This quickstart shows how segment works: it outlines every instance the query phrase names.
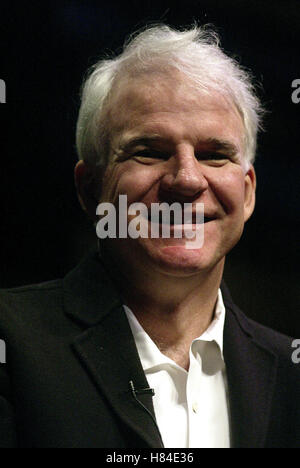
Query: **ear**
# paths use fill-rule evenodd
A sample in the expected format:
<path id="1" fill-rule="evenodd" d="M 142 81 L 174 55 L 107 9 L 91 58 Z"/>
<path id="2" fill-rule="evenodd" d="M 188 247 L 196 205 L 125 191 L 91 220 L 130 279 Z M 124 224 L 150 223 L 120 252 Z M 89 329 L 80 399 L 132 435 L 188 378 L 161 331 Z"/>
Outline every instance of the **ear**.
<path id="1" fill-rule="evenodd" d="M 75 184 L 79 201 L 83 209 L 93 221 L 97 221 L 96 213 L 96 209 L 99 202 L 102 189 L 102 168 L 98 168 L 92 167 L 88 165 L 81 159 L 76 165 L 74 171 Z"/>
<path id="2" fill-rule="evenodd" d="M 255 171 L 253 166 L 251 165 L 245 175 L 245 184 L 244 207 L 244 220 L 245 222 L 249 219 L 253 212 L 254 211 L 255 203 L 256 180 L 256 176 Z"/>

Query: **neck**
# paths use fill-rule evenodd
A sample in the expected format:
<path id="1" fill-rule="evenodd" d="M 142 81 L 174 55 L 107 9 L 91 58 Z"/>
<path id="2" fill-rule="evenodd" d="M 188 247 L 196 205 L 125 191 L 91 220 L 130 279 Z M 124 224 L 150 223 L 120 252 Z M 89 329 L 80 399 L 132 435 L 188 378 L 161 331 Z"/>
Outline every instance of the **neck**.
<path id="1" fill-rule="evenodd" d="M 191 342 L 207 329 L 213 318 L 215 305 L 224 267 L 224 259 L 219 262 L 213 269 L 190 276 L 176 276 L 159 272 L 154 272 L 147 269 L 137 274 L 129 268 L 124 267 L 120 269 L 120 264 L 115 265 L 110 257 L 104 254 L 103 258 L 111 272 L 126 305 L 131 309 L 141 325 L 161 351 L 187 370 L 189 363 L 189 350 Z"/>

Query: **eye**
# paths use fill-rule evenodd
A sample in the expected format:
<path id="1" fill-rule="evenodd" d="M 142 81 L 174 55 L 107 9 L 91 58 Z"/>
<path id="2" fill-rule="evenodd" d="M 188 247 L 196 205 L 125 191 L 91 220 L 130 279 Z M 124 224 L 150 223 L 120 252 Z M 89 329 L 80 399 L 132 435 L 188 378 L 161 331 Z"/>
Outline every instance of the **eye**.
<path id="1" fill-rule="evenodd" d="M 222 160 L 229 159 L 229 156 L 222 153 L 200 153 L 202 154 L 196 155 L 198 160 Z"/>
<path id="2" fill-rule="evenodd" d="M 133 151 L 132 157 L 137 158 L 155 159 L 162 160 L 168 159 L 168 155 L 167 157 L 166 154 L 156 150 L 148 149 L 143 149 L 145 150 L 141 150 L 134 152 Z"/>
<path id="3" fill-rule="evenodd" d="M 230 159 L 231 158 L 227 155 L 223 153 L 206 152 L 204 153 L 196 154 L 196 157 L 198 161 L 199 161 L 207 162 L 207 164 L 219 166 L 226 164 Z"/>

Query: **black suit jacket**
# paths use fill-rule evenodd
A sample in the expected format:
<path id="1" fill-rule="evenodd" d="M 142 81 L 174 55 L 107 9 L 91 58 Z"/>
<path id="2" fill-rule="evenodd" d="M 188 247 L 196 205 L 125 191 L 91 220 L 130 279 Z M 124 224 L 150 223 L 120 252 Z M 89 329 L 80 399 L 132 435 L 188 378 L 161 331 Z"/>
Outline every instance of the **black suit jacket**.
<path id="1" fill-rule="evenodd" d="M 0 292 L 0 338 L 5 340 L 7 349 L 7 363 L 0 366 L 0 447 L 95 447 L 116 448 L 163 447 L 155 419 L 151 395 L 147 393 L 132 393 L 130 381 L 138 391 L 148 386 L 137 352 L 134 340 L 118 294 L 95 253 L 62 280 L 8 290 Z M 224 354 L 227 372 L 230 406 L 232 447 L 300 447 L 300 367 L 291 361 L 291 339 L 251 321 L 233 304 L 227 289 L 223 284 L 222 289 L 226 312 L 224 335 Z"/>

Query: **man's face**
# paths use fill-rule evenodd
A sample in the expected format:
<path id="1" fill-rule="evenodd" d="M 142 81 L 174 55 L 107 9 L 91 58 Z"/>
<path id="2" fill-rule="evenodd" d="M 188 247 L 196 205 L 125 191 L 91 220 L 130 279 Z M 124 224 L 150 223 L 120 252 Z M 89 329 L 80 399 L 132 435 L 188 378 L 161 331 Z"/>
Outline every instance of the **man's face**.
<path id="1" fill-rule="evenodd" d="M 113 95 L 108 120 L 111 153 L 103 179 L 101 202 L 108 201 L 118 206 L 118 195 L 127 194 L 129 205 L 135 202 L 143 202 L 150 209 L 152 203 L 172 202 L 187 203 L 204 203 L 204 245 L 198 249 L 187 249 L 185 239 L 164 238 L 112 239 L 106 241 L 116 257 L 139 271 L 153 270 L 177 276 L 187 276 L 210 270 L 217 265 L 223 265 L 225 255 L 237 242 L 242 234 L 244 223 L 252 213 L 254 202 L 255 178 L 253 167 L 246 175 L 240 163 L 244 150 L 243 143 L 244 129 L 242 120 L 236 108 L 218 94 L 206 95 L 186 84 L 186 78 L 177 73 L 176 77 L 154 75 L 121 82 Z"/>

